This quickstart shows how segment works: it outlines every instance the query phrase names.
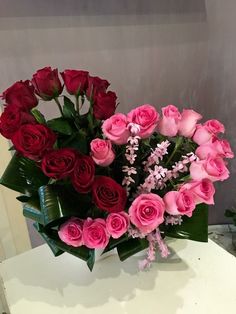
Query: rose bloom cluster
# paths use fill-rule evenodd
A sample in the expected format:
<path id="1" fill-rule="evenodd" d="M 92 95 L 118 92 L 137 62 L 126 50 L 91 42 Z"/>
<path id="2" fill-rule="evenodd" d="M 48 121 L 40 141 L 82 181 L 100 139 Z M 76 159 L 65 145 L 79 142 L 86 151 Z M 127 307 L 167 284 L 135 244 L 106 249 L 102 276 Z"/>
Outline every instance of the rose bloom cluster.
<path id="1" fill-rule="evenodd" d="M 76 247 L 85 246 L 91 249 L 104 249 L 108 244 L 110 238 L 117 239 L 125 234 L 129 236 L 134 230 L 141 238 L 146 237 L 156 231 L 160 225 L 164 223 L 167 216 L 173 217 L 192 216 L 197 204 L 214 204 L 214 182 L 226 180 L 229 176 L 229 171 L 225 159 L 234 157 L 229 143 L 220 136 L 225 130 L 224 125 L 217 120 L 209 120 L 204 123 L 199 123 L 203 116 L 191 109 L 185 109 L 181 112 L 173 105 L 164 106 L 160 115 L 152 105 L 145 104 L 132 110 L 127 114 L 115 113 L 117 97 L 115 93 L 107 90 L 110 84 L 107 80 L 90 76 L 87 71 L 73 70 L 66 70 L 60 74 L 64 84 L 59 77 L 58 70 L 47 67 L 36 72 L 30 81 L 20 81 L 15 83 L 2 94 L 2 98 L 5 102 L 5 107 L 0 119 L 0 131 L 3 136 L 11 140 L 16 151 L 23 156 L 36 162 L 46 176 L 54 180 L 68 180 L 76 192 L 91 195 L 91 206 L 96 206 L 102 217 L 82 219 L 78 217 L 72 217 L 61 224 L 58 229 L 58 234 L 61 240 L 67 244 Z M 102 121 L 101 136 L 93 137 L 89 142 L 89 154 L 83 154 L 77 149 L 70 147 L 56 148 L 58 134 L 45 123 L 38 123 L 31 110 L 38 105 L 39 99 L 46 101 L 55 100 L 58 104 L 58 97 L 63 93 L 63 88 L 77 100 L 80 97 L 89 99 L 93 119 Z M 175 172 L 168 168 L 168 163 L 161 166 L 160 162 L 169 152 L 165 142 L 158 144 L 157 148 L 153 147 L 150 151 L 154 156 L 154 161 L 145 166 L 138 164 L 139 146 L 145 141 L 151 139 L 154 134 L 161 134 L 166 140 L 175 137 L 190 139 L 197 146 L 196 150 L 192 152 L 194 158 L 183 159 L 175 167 Z M 123 145 L 125 153 L 121 156 L 124 166 L 123 171 L 126 173 L 124 183 L 120 184 L 109 175 L 99 174 L 99 169 L 110 167 L 116 159 L 117 147 Z M 189 179 L 176 185 L 175 189 L 167 191 L 163 197 L 159 196 L 157 190 L 165 185 L 172 177 L 176 179 L 178 175 L 176 171 L 189 173 Z M 137 166 L 141 167 L 146 176 L 145 184 L 138 186 L 136 195 L 130 194 L 129 185 L 136 182 L 133 176 L 137 174 Z"/>

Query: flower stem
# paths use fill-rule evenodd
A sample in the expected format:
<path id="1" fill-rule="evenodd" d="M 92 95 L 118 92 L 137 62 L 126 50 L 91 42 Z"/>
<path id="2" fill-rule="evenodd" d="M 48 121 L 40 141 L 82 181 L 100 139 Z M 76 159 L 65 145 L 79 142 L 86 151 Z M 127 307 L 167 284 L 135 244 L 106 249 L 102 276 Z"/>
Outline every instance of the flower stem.
<path id="1" fill-rule="evenodd" d="M 76 100 L 76 110 L 78 113 L 79 114 L 80 113 L 79 102 L 79 95 L 77 95 L 75 96 Z"/>
<path id="2" fill-rule="evenodd" d="M 62 116 L 63 118 L 64 116 L 63 112 L 62 107 L 57 97 L 54 98 L 54 99 L 57 105 Z"/>
<path id="3" fill-rule="evenodd" d="M 183 142 L 183 138 L 181 137 L 179 137 L 176 142 L 175 145 L 175 147 L 172 153 L 166 163 L 166 167 L 168 165 L 174 156 L 177 151 L 179 147 L 182 143 Z"/>

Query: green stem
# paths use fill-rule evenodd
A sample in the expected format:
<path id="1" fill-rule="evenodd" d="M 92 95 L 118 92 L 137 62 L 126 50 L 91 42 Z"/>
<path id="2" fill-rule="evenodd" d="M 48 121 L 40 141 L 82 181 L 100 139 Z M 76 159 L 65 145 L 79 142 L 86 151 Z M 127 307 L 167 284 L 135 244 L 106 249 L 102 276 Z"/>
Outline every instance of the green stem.
<path id="1" fill-rule="evenodd" d="M 62 116 L 63 118 L 64 116 L 63 112 L 62 107 L 57 97 L 54 98 L 54 99 L 57 105 Z"/>
<path id="2" fill-rule="evenodd" d="M 79 114 L 80 114 L 79 101 L 79 95 L 77 95 L 75 96 L 76 100 L 76 109 L 78 113 Z"/>
<path id="3" fill-rule="evenodd" d="M 174 156 L 177 151 L 179 147 L 182 143 L 183 142 L 183 138 L 181 137 L 179 137 L 176 142 L 175 145 L 175 147 L 172 153 L 166 163 L 166 167 L 168 165 Z"/>

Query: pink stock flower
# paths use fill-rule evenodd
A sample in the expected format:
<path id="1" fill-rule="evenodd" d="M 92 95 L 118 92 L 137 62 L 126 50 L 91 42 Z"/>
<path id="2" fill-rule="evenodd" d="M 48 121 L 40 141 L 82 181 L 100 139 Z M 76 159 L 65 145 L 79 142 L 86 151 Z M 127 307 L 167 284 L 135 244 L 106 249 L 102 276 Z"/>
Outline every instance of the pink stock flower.
<path id="1" fill-rule="evenodd" d="M 103 125 L 102 126 L 102 130 L 105 136 L 114 143 L 118 145 L 126 144 L 129 136 L 130 136 L 130 133 L 127 127 L 127 119 L 125 115 L 121 113 L 116 113 L 108 119 L 104 121 Z"/>
<path id="2" fill-rule="evenodd" d="M 214 199 L 213 197 L 215 193 L 215 189 L 213 184 L 212 181 L 206 178 L 199 181 L 195 180 L 193 180 L 185 184 L 181 187 L 180 191 L 186 190 L 190 191 L 193 195 L 195 203 L 198 204 L 203 203 L 210 204 L 208 205 L 214 204 Z"/>
<path id="3" fill-rule="evenodd" d="M 233 153 L 229 143 L 228 141 L 223 139 L 221 140 L 214 136 L 213 136 L 210 141 L 209 141 L 206 143 L 199 146 L 196 150 L 196 155 L 201 159 L 207 159 L 208 156 L 215 157 L 232 158 L 234 157 L 234 153 Z"/>
<path id="4" fill-rule="evenodd" d="M 165 195 L 163 199 L 166 207 L 166 212 L 171 215 L 187 215 L 185 216 L 192 217 L 192 213 L 195 208 L 195 203 L 193 194 L 189 191 L 187 190 L 183 190 L 181 191 L 171 191 L 165 194 Z"/>
<path id="5" fill-rule="evenodd" d="M 119 238 L 120 237 L 125 233 L 127 232 L 129 225 L 129 217 L 127 213 L 123 212 L 118 212 L 120 213 L 113 213 L 109 214 L 106 220 L 106 227 L 109 234 L 115 239 Z"/>
<path id="6" fill-rule="evenodd" d="M 129 209 L 129 214 L 131 222 L 136 226 L 141 233 L 147 234 L 151 232 L 157 228 L 164 220 L 164 209 L 165 211 L 164 203 L 161 197 L 155 194 L 151 193 L 149 194 L 142 194 L 135 199 Z"/>
<path id="7" fill-rule="evenodd" d="M 178 124 L 181 119 L 181 115 L 178 110 L 178 108 L 173 105 L 169 105 L 167 106 L 162 108 L 162 117 L 158 123 L 158 129 L 159 133 L 163 135 L 172 137 L 177 135 L 178 129 Z"/>
<path id="8" fill-rule="evenodd" d="M 193 141 L 200 145 L 207 143 L 211 138 L 219 133 L 224 133 L 225 129 L 223 124 L 218 121 L 218 120 L 213 119 L 205 122 L 204 125 L 199 124 L 197 127 L 193 137 Z"/>
<path id="9" fill-rule="evenodd" d="M 144 105 L 138 107 L 130 111 L 127 116 L 127 119 L 129 123 L 134 123 L 138 125 L 139 125 L 140 129 L 139 133 L 136 135 L 138 135 L 142 138 L 147 138 L 155 131 L 159 117 L 158 113 L 154 107 L 148 104 L 144 104 Z"/>
<path id="10" fill-rule="evenodd" d="M 58 233 L 60 239 L 67 244 L 72 246 L 74 247 L 78 247 L 83 245 L 82 235 L 83 231 L 82 232 L 83 226 L 83 222 L 81 219 L 74 217 L 72 217 L 72 218 L 68 220 L 60 226 Z"/>
<path id="11" fill-rule="evenodd" d="M 229 171 L 227 168 L 223 159 L 219 157 L 211 158 L 213 157 L 207 156 L 209 157 L 205 160 L 194 161 L 190 166 L 190 175 L 193 180 L 199 180 L 207 178 L 214 182 L 217 181 L 222 181 L 226 180 L 229 176 Z"/>
<path id="12" fill-rule="evenodd" d="M 107 245 L 109 241 L 109 235 L 106 228 L 106 221 L 100 218 L 95 219 L 87 218 L 87 219 L 84 223 L 83 233 L 83 237 L 84 245 L 92 249 L 104 249 Z"/>
<path id="13" fill-rule="evenodd" d="M 182 113 L 182 117 L 178 125 L 178 131 L 179 135 L 191 138 L 195 131 L 197 122 L 198 120 L 202 119 L 202 116 L 198 113 L 193 110 L 189 109 L 184 109 Z"/>
<path id="14" fill-rule="evenodd" d="M 109 166 L 113 161 L 115 159 L 115 155 L 113 149 L 112 150 L 112 145 L 110 140 L 105 140 L 97 138 L 93 140 L 92 140 L 90 144 L 91 152 L 91 156 L 95 163 L 100 166 L 105 167 Z"/>

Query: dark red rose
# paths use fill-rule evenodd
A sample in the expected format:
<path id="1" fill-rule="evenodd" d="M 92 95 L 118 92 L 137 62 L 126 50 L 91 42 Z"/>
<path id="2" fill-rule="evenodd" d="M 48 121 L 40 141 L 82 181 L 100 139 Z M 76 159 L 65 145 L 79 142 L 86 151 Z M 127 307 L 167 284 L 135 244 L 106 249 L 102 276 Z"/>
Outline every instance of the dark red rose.
<path id="1" fill-rule="evenodd" d="M 46 126 L 42 124 L 23 124 L 18 130 L 12 137 L 12 141 L 16 150 L 24 156 L 34 160 L 40 160 L 46 152 L 52 148 L 56 140 L 56 136 L 53 131 Z"/>
<path id="2" fill-rule="evenodd" d="M 83 155 L 79 155 L 75 164 L 74 171 L 72 175 L 72 183 L 75 189 L 76 190 L 81 193 L 86 193 L 90 191 L 91 190 L 91 186 L 93 182 L 95 173 L 95 165 L 93 159 L 89 156 Z"/>
<path id="3" fill-rule="evenodd" d="M 68 148 L 63 148 L 61 149 L 60 149 L 49 152 L 43 157 L 41 166 L 43 171 L 46 176 L 56 179 L 61 179 L 67 177 L 73 172 L 75 164 L 77 154 L 75 150 Z"/>
<path id="4" fill-rule="evenodd" d="M 36 106 L 37 106 L 38 102 L 38 100 L 34 93 L 34 88 L 31 84 L 30 86 L 30 81 L 26 80 L 28 81 L 22 82 L 24 81 L 19 81 L 15 83 L 5 91 L 3 93 L 2 98 L 5 99 L 6 103 L 14 105 L 25 111 L 27 111 L 31 109 Z"/>
<path id="5" fill-rule="evenodd" d="M 90 74 L 86 71 L 76 70 L 65 70 L 65 71 L 61 73 L 63 79 L 67 90 L 69 94 L 76 95 L 77 97 L 77 95 L 85 93 L 86 90 L 88 85 L 88 74 Z"/>
<path id="6" fill-rule="evenodd" d="M 51 67 L 46 67 L 44 68 L 39 70 L 34 74 L 32 79 L 32 83 L 35 88 L 35 91 L 42 99 L 47 101 L 59 96 L 61 93 L 63 88 L 58 76 L 58 71 L 59 70 L 55 69 L 53 71 Z"/>
<path id="7" fill-rule="evenodd" d="M 124 210 L 126 205 L 127 195 L 125 189 L 119 184 L 111 178 L 110 177 L 102 176 L 96 176 L 92 187 L 92 192 L 93 200 L 96 206 L 101 209 L 110 212 L 119 212 Z"/>
<path id="8" fill-rule="evenodd" d="M 106 93 L 104 92 L 100 92 L 96 97 L 95 95 L 95 99 L 93 107 L 93 111 L 95 118 L 101 120 L 105 120 L 109 118 L 115 113 L 116 105 L 116 101 L 117 97 L 115 93 L 110 91 Z"/>
<path id="9" fill-rule="evenodd" d="M 14 134 L 19 128 L 22 124 L 29 123 L 34 123 L 35 121 L 34 117 L 28 113 L 20 110 L 19 108 L 13 105 L 10 105 L 6 106 L 0 118 L 0 133 L 5 137 L 9 139 L 11 139 Z"/>
<path id="10" fill-rule="evenodd" d="M 105 92 L 109 86 L 111 84 L 106 80 L 102 79 L 98 77 L 93 77 L 89 76 L 88 81 L 88 88 L 86 92 L 87 97 L 90 99 L 92 98 L 100 92 Z"/>

